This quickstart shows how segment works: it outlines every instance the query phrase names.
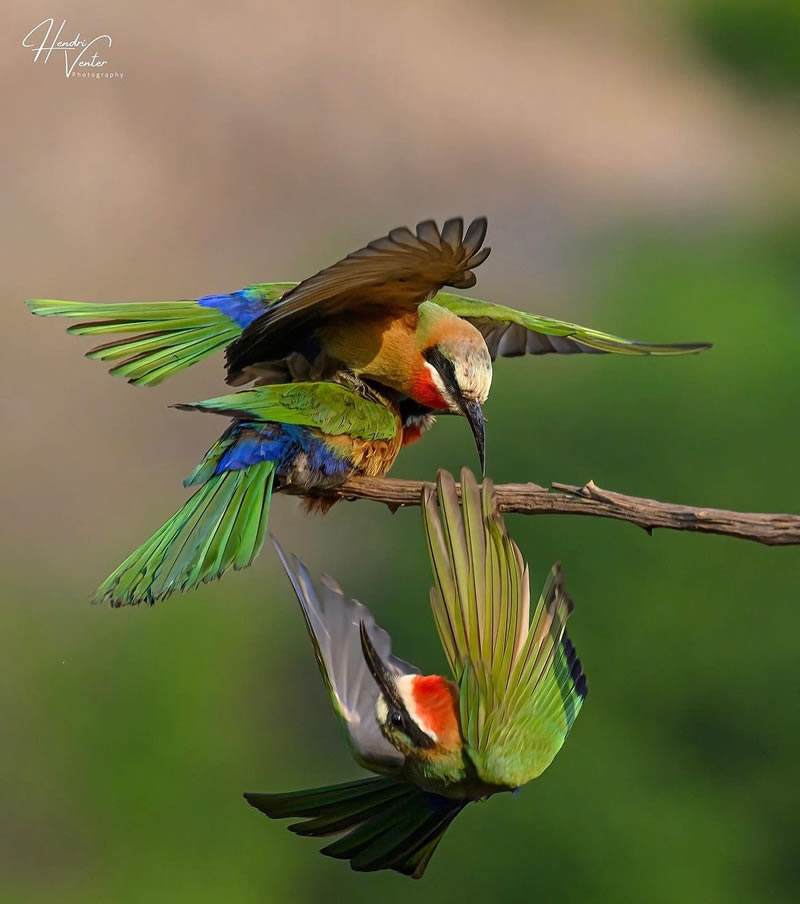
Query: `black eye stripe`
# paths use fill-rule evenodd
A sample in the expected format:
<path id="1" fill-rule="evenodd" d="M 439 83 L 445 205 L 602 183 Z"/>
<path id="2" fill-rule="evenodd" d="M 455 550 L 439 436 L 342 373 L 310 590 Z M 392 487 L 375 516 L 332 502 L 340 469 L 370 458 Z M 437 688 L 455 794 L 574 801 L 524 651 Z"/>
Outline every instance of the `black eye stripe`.
<path id="1" fill-rule="evenodd" d="M 428 748 L 435 746 L 435 741 L 418 728 L 415 722 L 410 718 L 396 684 L 397 674 L 391 673 L 380 659 L 372 644 L 363 619 L 359 625 L 362 652 L 369 671 L 376 683 L 378 692 L 386 708 L 386 721 L 382 728 L 398 726 L 393 724 L 398 716 L 402 724 L 401 729 L 411 741 L 419 747 Z"/>
<path id="2" fill-rule="evenodd" d="M 418 727 L 416 723 L 412 720 L 406 711 L 397 709 L 391 709 L 388 715 L 388 721 L 391 727 L 395 728 L 401 731 L 417 746 L 423 748 L 431 748 L 435 746 L 436 742 L 428 735 Z"/>
<path id="3" fill-rule="evenodd" d="M 437 372 L 441 374 L 446 386 L 450 387 L 457 386 L 455 371 L 453 362 L 445 356 L 437 346 L 431 346 L 423 351 L 423 357 Z"/>

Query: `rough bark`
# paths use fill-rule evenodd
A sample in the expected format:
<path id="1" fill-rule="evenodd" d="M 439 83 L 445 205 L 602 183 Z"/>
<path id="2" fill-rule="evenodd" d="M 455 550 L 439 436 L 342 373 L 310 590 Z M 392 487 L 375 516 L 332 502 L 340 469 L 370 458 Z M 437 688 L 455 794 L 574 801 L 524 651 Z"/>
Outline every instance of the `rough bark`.
<path id="1" fill-rule="evenodd" d="M 529 514 L 565 514 L 603 517 L 630 522 L 651 533 L 655 529 L 665 529 L 709 533 L 749 540 L 771 546 L 800 545 L 800 515 L 788 514 L 750 513 L 661 502 L 653 499 L 636 497 L 603 489 L 589 481 L 583 487 L 554 483 L 550 489 L 533 483 L 500 485 L 496 487 L 498 504 L 501 511 Z M 392 510 L 411 505 L 419 505 L 423 482 L 394 479 L 355 478 L 334 489 L 320 491 L 319 495 L 332 499 L 361 499 L 384 503 Z"/>

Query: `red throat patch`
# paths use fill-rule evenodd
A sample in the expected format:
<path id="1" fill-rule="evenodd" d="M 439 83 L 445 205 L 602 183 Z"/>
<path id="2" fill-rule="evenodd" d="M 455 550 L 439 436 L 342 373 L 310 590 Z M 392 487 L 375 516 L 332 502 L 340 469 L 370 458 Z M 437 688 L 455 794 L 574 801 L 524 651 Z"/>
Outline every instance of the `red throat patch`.
<path id="1" fill-rule="evenodd" d="M 402 446 L 405 446 L 413 443 L 421 439 L 422 435 L 422 428 L 418 425 L 411 425 L 403 428 Z"/>
<path id="2" fill-rule="evenodd" d="M 458 714 L 458 695 L 454 685 L 439 675 L 416 676 L 412 686 L 412 691 L 417 714 L 436 735 L 441 745 L 445 747 L 461 746 L 461 738 Z"/>
<path id="3" fill-rule="evenodd" d="M 414 400 L 430 408 L 438 410 L 446 410 L 449 406 L 439 391 L 434 382 L 428 366 L 424 364 L 411 380 L 411 395 Z"/>

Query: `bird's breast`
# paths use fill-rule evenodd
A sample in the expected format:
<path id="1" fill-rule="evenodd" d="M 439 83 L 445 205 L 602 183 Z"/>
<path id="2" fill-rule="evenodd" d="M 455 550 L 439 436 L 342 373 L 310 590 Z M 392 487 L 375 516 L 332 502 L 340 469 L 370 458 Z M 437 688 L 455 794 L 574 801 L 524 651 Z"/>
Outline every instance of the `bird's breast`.
<path id="1" fill-rule="evenodd" d="M 419 760 L 407 758 L 403 770 L 405 778 L 423 789 L 452 799 L 474 801 L 483 800 L 497 793 L 513 790 L 509 788 L 486 783 L 478 778 L 468 762 L 460 757 L 447 761 Z"/>

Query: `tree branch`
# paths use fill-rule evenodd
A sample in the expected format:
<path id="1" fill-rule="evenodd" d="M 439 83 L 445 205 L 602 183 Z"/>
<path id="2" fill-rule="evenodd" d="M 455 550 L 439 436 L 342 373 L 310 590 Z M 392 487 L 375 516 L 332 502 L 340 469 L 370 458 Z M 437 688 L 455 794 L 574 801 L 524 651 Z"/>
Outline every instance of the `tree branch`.
<path id="1" fill-rule="evenodd" d="M 555 482 L 550 489 L 532 483 L 497 485 L 496 491 L 500 511 L 530 514 L 567 514 L 603 517 L 630 522 L 650 533 L 656 528 L 716 534 L 750 540 L 770 546 L 800 545 L 800 515 L 784 514 L 744 513 L 727 510 L 680 505 L 603 490 L 590 481 L 581 487 Z M 393 511 L 405 506 L 420 504 L 423 482 L 394 479 L 354 478 L 336 488 L 318 491 L 315 495 L 333 499 L 363 499 L 384 503 Z M 304 495 L 288 489 L 294 495 Z"/>

